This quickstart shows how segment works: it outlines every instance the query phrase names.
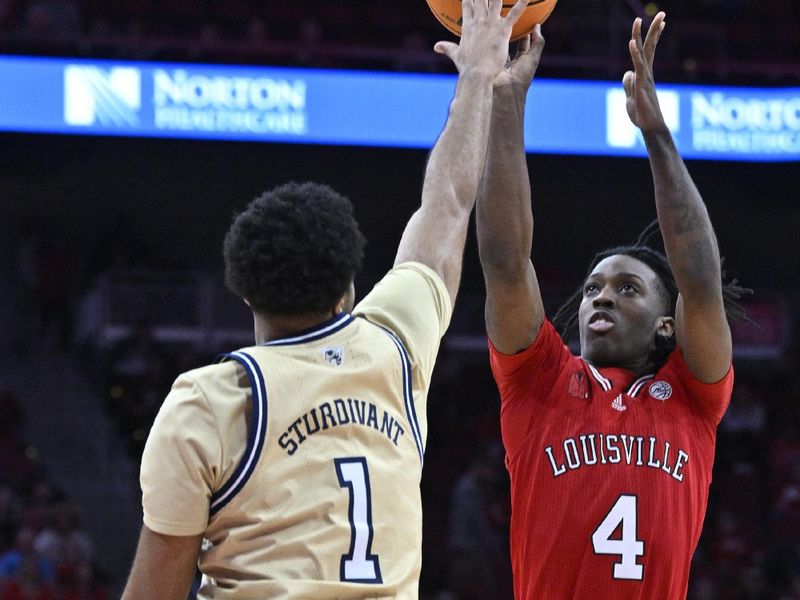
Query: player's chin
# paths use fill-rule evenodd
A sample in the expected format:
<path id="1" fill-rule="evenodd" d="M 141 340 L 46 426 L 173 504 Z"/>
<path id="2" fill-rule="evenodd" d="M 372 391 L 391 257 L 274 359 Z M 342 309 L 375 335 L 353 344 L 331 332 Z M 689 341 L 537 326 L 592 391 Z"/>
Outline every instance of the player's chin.
<path id="1" fill-rule="evenodd" d="M 607 333 L 603 334 L 596 334 L 590 333 L 584 340 L 582 355 L 584 359 L 596 366 L 610 366 L 616 364 L 617 360 L 616 353 L 617 346 L 614 342 L 613 337 Z"/>

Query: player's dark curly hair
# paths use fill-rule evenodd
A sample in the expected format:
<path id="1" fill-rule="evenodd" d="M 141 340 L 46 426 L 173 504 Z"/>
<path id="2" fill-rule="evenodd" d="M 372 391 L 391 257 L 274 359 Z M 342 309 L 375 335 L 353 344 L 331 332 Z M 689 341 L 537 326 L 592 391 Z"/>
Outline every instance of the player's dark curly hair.
<path id="1" fill-rule="evenodd" d="M 595 255 L 590 264 L 586 276 L 590 275 L 598 263 L 608 257 L 621 254 L 630 256 L 648 265 L 656 273 L 659 283 L 659 292 L 664 302 L 665 315 L 674 317 L 678 295 L 678 289 L 671 269 L 665 255 L 649 246 L 648 243 L 655 233 L 660 232 L 658 221 L 654 220 L 643 230 L 638 239 L 633 245 L 621 246 L 604 250 Z M 558 309 L 553 319 L 553 324 L 561 334 L 564 340 L 568 341 L 577 335 L 579 330 L 578 312 L 583 296 L 583 285 Z M 725 282 L 725 273 L 723 269 L 723 298 L 726 315 L 730 320 L 748 321 L 744 309 L 738 302 L 742 295 L 749 294 L 753 291 L 740 286 L 736 279 Z M 656 334 L 655 347 L 647 361 L 657 369 L 663 364 L 676 345 L 675 335 L 668 337 Z"/>
<path id="2" fill-rule="evenodd" d="M 264 314 L 286 315 L 323 313 L 331 309 L 345 293 L 362 263 L 365 240 L 353 215 L 353 207 L 349 200 L 326 185 L 310 182 L 301 183 L 291 182 L 264 193 L 251 202 L 245 210 L 236 216 L 224 240 L 225 279 L 228 289 L 249 302 L 254 311 Z"/>

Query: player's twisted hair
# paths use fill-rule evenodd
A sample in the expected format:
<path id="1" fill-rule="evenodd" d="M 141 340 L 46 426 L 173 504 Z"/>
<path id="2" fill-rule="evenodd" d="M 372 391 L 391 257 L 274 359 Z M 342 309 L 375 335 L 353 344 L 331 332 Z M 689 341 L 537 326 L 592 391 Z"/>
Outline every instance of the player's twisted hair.
<path id="1" fill-rule="evenodd" d="M 324 313 L 334 307 L 345 293 L 362 264 L 365 241 L 354 218 L 352 205 L 349 200 L 326 185 L 311 182 L 301 183 L 291 182 L 264 193 L 251 202 L 247 208 L 236 216 L 224 240 L 225 277 L 227 288 L 249 302 L 254 311 L 264 314 L 286 315 Z"/>
<path id="2" fill-rule="evenodd" d="M 674 318 L 678 295 L 678 289 L 670 266 L 665 255 L 648 245 L 655 233 L 660 232 L 658 221 L 654 220 L 642 232 L 634 245 L 620 246 L 604 250 L 596 254 L 589 266 L 586 277 L 590 275 L 598 263 L 608 257 L 621 254 L 630 256 L 648 265 L 656 274 L 661 288 L 659 291 L 664 301 L 665 314 Z M 578 311 L 583 297 L 582 285 L 558 310 L 553 319 L 553 323 L 566 342 L 579 334 Z M 736 279 L 726 282 L 724 268 L 722 272 L 723 283 L 722 287 L 724 307 L 729 320 L 748 321 L 744 308 L 737 302 L 743 295 L 752 293 L 751 289 L 741 287 Z M 656 334 L 655 347 L 651 353 L 648 362 L 656 369 L 663 364 L 676 345 L 675 336 L 667 336 Z"/>

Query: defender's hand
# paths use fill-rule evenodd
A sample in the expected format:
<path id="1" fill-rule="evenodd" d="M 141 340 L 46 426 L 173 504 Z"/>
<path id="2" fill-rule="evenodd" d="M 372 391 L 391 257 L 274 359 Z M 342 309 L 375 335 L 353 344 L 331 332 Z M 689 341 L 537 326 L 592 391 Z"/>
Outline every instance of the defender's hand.
<path id="1" fill-rule="evenodd" d="M 527 5 L 527 0 L 518 0 L 505 17 L 501 16 L 502 0 L 462 0 L 462 34 L 460 43 L 440 41 L 433 47 L 436 52 L 448 56 L 454 63 L 460 74 L 473 72 L 494 78 L 503 70 L 507 59 L 511 29 Z"/>

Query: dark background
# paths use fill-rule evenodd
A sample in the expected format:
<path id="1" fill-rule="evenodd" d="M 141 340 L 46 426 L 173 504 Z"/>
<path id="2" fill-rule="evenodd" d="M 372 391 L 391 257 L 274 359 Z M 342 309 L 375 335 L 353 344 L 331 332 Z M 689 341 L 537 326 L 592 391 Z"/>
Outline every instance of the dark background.
<path id="1" fill-rule="evenodd" d="M 129 228 L 166 262 L 221 269 L 221 241 L 234 213 L 262 191 L 289 180 L 326 182 L 352 199 L 369 246 L 361 283 L 373 283 L 390 265 L 405 222 L 418 205 L 427 152 L 395 149 L 80 137 L 5 135 L 0 136 L 0 170 L 5 227 L 12 233 L 15 225 L 34 215 L 59 225 L 80 250 L 114 226 L 116 219 L 125 216 Z M 646 159 L 529 155 L 535 222 L 534 260 L 537 267 L 562 271 L 572 284 L 578 281 L 595 250 L 632 241 L 655 214 L 649 166 Z M 769 292 L 795 290 L 800 272 L 800 254 L 796 232 L 800 231 L 799 170 L 795 163 L 776 164 L 694 161 L 688 166 L 711 214 L 729 270 L 748 285 Z M 481 282 L 476 260 L 466 260 L 464 277 L 469 285 Z"/>

